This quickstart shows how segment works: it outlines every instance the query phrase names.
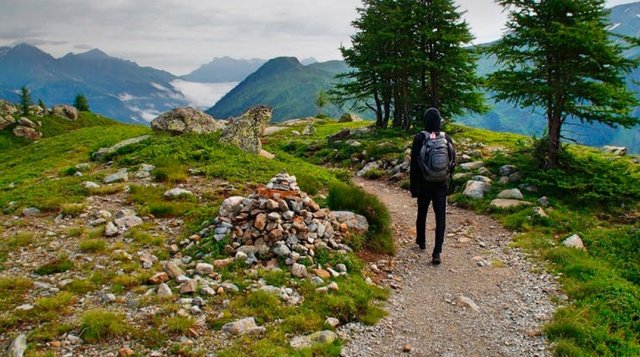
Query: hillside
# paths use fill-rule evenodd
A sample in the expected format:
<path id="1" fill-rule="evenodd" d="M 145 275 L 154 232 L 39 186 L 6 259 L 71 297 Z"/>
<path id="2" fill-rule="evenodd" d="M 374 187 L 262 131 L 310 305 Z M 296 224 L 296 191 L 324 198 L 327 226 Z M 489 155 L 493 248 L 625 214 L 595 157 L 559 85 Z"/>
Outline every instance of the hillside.
<path id="1" fill-rule="evenodd" d="M 282 121 L 288 119 L 312 116 L 317 114 L 317 109 L 314 105 L 314 100 L 320 90 L 329 90 L 332 86 L 334 76 L 347 70 L 346 65 L 341 61 L 333 61 L 321 63 L 316 63 L 304 66 L 296 58 L 283 57 L 269 60 L 257 71 L 249 76 L 206 112 L 218 118 L 226 118 L 238 115 L 251 106 L 261 104 L 272 106 L 274 110 L 274 121 Z M 342 112 L 334 106 L 325 107 L 325 113 L 329 115 L 338 115 Z"/>
<path id="2" fill-rule="evenodd" d="M 148 67 L 141 67 L 133 62 L 112 57 L 97 49 L 79 54 L 70 53 L 61 58 L 57 59 L 33 46 L 21 44 L 0 51 L 0 97 L 14 102 L 18 101 L 17 90 L 26 85 L 31 91 L 34 100 L 41 99 L 48 105 L 63 103 L 71 104 L 77 94 L 83 93 L 87 98 L 93 111 L 120 121 L 145 123 L 153 118 L 159 113 L 174 107 L 188 105 L 182 93 L 173 88 L 171 82 L 178 78 L 169 73 Z"/>
<path id="3" fill-rule="evenodd" d="M 190 73 L 181 77 L 183 79 L 188 81 L 206 83 L 240 82 L 252 73 L 259 69 L 267 61 L 260 59 L 243 60 L 226 57 L 215 58 L 210 62 L 201 66 Z"/>

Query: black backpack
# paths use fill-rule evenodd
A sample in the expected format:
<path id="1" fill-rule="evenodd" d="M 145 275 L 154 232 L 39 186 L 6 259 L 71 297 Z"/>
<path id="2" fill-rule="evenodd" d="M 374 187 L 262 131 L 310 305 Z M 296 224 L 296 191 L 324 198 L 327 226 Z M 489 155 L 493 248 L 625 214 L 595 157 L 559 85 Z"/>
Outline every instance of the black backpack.
<path id="1" fill-rule="evenodd" d="M 449 144 L 447 139 L 445 133 L 441 132 L 432 139 L 430 133 L 425 131 L 421 133 L 426 136 L 418 157 L 418 163 L 424 178 L 428 182 L 438 183 L 439 182 L 447 182 L 449 175 L 449 167 L 450 163 L 449 152 Z"/>

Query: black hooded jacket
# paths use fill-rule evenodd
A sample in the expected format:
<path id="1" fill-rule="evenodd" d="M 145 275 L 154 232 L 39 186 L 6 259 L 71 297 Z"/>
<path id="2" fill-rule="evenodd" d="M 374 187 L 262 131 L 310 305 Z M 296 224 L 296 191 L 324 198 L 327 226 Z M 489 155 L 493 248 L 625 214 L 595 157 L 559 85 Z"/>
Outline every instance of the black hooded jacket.
<path id="1" fill-rule="evenodd" d="M 441 183 L 433 183 L 425 181 L 418 163 L 418 157 L 424 142 L 426 139 L 425 134 L 422 132 L 415 135 L 412 146 L 410 172 L 410 190 L 413 197 L 417 197 L 422 195 L 426 192 L 433 190 L 448 190 L 449 181 Z M 424 116 L 425 131 L 428 133 L 435 132 L 437 135 L 441 130 L 442 119 L 438 110 L 434 108 L 427 110 Z M 449 144 L 449 160 L 450 164 L 449 171 L 452 175 L 456 164 L 456 152 L 451 137 L 445 134 L 447 140 Z"/>

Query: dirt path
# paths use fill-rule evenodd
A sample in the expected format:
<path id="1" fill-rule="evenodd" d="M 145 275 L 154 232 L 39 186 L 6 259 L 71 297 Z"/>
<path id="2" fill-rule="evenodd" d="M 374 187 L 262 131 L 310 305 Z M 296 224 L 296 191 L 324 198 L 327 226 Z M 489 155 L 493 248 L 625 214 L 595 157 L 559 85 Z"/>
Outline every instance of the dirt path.
<path id="1" fill-rule="evenodd" d="M 553 315 L 554 307 L 549 300 L 558 293 L 554 277 L 544 273 L 532 273 L 534 268 L 520 251 L 508 247 L 513 235 L 490 218 L 448 205 L 448 226 L 441 266 L 432 266 L 430 262 L 434 231 L 433 214 L 431 209 L 428 218 L 427 253 L 420 253 L 415 245 L 415 231 L 416 203 L 406 191 L 379 182 L 355 180 L 369 192 L 376 195 L 388 206 L 393 218 L 395 236 L 399 249 L 394 268 L 387 272 L 385 284 L 396 287 L 388 304 L 389 316 L 375 326 L 347 325 L 344 330 L 354 336 L 343 352 L 343 356 L 486 356 L 546 356 L 550 354 L 548 343 L 541 335 L 541 325 Z M 469 298 L 477 305 L 477 311 L 460 301 L 461 296 Z M 402 351 L 407 344 L 411 346 L 411 352 Z"/>

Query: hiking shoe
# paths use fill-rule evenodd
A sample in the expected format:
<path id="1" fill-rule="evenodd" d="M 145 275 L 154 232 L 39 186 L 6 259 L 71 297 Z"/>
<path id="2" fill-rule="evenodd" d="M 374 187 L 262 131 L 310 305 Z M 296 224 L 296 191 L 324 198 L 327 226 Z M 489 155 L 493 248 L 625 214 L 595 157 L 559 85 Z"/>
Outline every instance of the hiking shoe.
<path id="1" fill-rule="evenodd" d="M 441 260 L 440 255 L 433 255 L 432 260 L 432 264 L 435 265 L 439 265 L 441 264 Z"/>

